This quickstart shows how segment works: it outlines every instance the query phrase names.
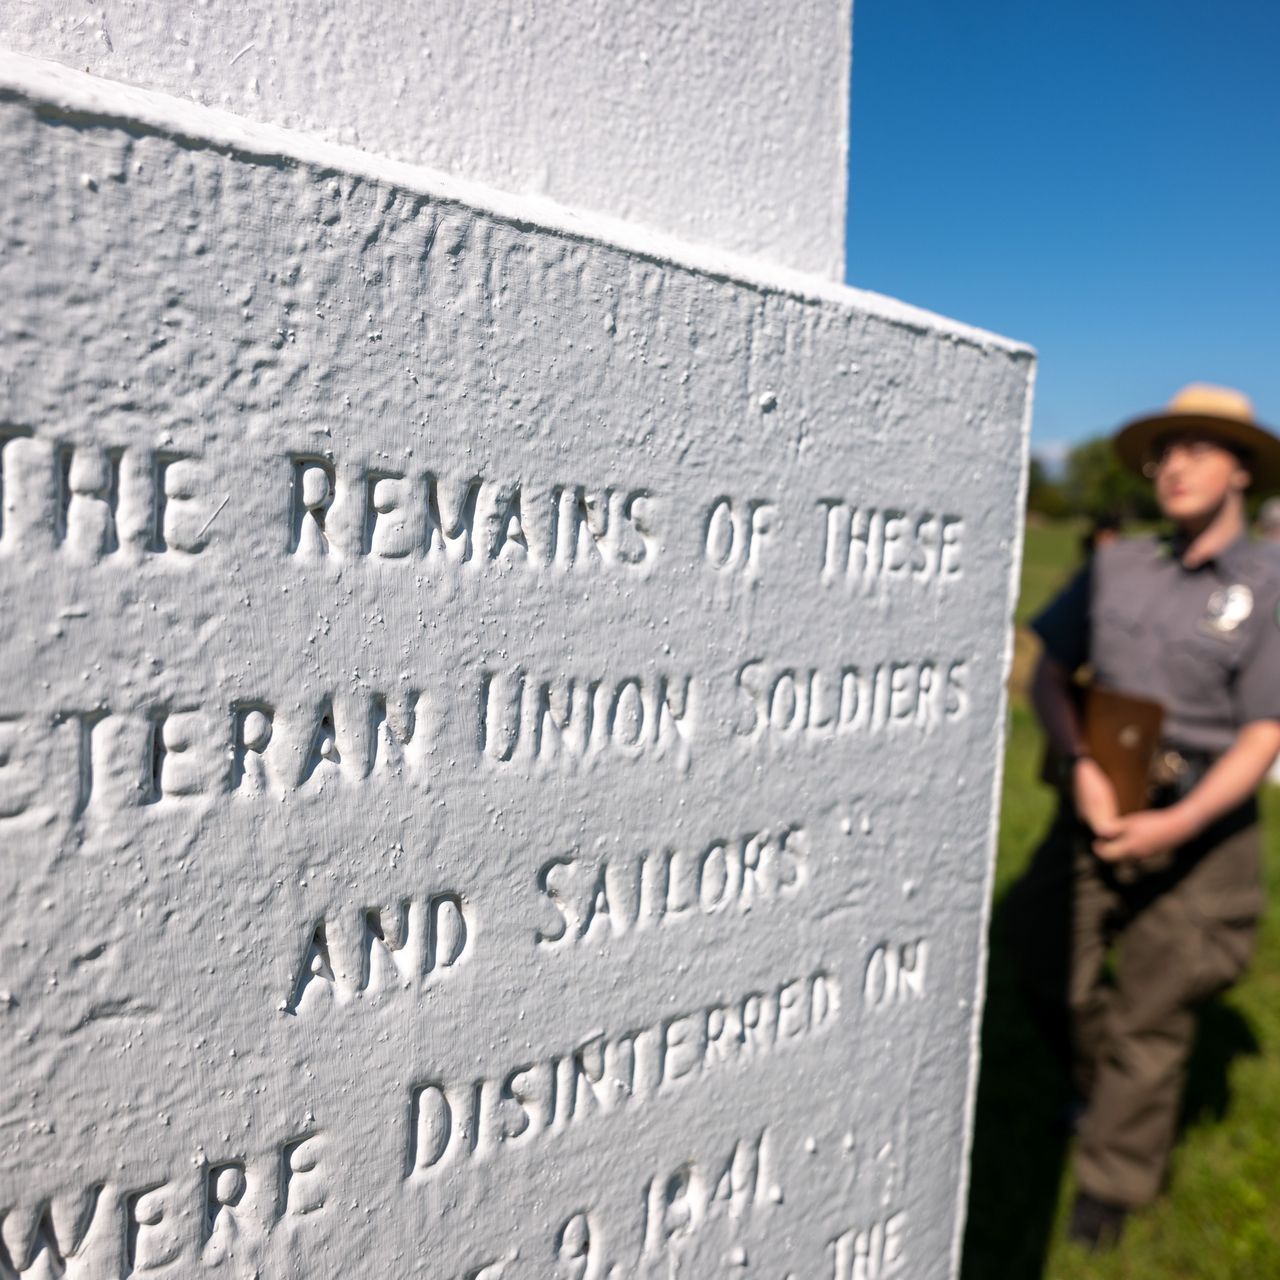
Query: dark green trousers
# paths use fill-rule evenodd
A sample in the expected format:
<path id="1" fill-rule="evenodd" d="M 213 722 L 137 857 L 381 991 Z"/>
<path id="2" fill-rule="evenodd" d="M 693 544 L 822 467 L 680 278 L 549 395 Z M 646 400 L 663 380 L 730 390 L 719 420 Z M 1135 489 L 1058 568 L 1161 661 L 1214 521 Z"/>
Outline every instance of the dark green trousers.
<path id="1" fill-rule="evenodd" d="M 1089 835 L 1065 804 L 1023 878 L 1011 890 L 1004 913 L 1023 985 L 1040 1022 L 1065 1057 L 1085 1106 L 1073 1163 L 1080 1189 L 1109 1202 L 1134 1207 L 1151 1202 L 1162 1188 L 1179 1115 L 1186 1063 L 1195 1037 L 1197 1006 L 1238 980 L 1252 955 L 1262 898 L 1256 804 L 1251 802 L 1221 821 L 1159 869 L 1107 864 L 1092 855 Z"/>

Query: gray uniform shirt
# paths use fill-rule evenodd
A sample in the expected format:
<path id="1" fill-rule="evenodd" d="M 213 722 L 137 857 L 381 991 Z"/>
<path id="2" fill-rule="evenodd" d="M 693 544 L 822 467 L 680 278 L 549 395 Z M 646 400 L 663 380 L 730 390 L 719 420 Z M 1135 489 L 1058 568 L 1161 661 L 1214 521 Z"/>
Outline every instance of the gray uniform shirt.
<path id="1" fill-rule="evenodd" d="M 1159 702 L 1165 708 L 1164 739 L 1169 746 L 1218 754 L 1228 748 L 1243 725 L 1254 720 L 1280 719 L 1280 565 L 1274 551 L 1242 537 L 1212 560 L 1192 570 L 1184 566 L 1168 542 L 1157 539 L 1120 540 L 1100 548 L 1093 560 L 1031 624 L 1050 655 L 1071 672 L 1089 662 L 1098 685 Z"/>

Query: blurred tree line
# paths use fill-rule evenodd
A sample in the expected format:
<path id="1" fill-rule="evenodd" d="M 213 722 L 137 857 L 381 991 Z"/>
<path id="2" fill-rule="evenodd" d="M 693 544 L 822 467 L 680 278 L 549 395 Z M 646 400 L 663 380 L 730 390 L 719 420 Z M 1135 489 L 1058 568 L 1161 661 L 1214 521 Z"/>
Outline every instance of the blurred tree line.
<path id="1" fill-rule="evenodd" d="M 1106 515 L 1119 517 L 1125 520 L 1147 521 L 1157 519 L 1159 514 L 1150 483 L 1124 469 L 1115 455 L 1109 439 L 1102 436 L 1074 446 L 1067 455 L 1060 476 L 1052 476 L 1040 458 L 1032 457 L 1030 466 L 1027 510 L 1052 520 L 1077 515 L 1093 519 Z"/>

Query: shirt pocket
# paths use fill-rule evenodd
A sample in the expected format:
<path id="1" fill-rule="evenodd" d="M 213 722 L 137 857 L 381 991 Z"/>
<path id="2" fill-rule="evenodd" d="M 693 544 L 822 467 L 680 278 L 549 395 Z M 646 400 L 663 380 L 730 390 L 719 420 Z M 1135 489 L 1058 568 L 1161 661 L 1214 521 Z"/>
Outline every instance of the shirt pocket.
<path id="1" fill-rule="evenodd" d="M 1170 640 L 1165 644 L 1165 664 L 1169 672 L 1171 692 L 1192 699 L 1211 699 L 1214 706 L 1221 700 L 1227 700 L 1239 659 L 1241 641 L 1238 634 L 1219 636 L 1197 630 L 1194 634 Z"/>
<path id="2" fill-rule="evenodd" d="M 1138 611 L 1122 602 L 1113 600 L 1099 603 L 1094 609 L 1094 621 L 1095 633 L 1107 637 L 1113 636 L 1126 638 L 1140 636 L 1146 631 L 1146 621 Z"/>
<path id="3" fill-rule="evenodd" d="M 1141 691 L 1132 687 L 1135 675 L 1150 665 L 1150 647 L 1153 642 L 1147 631 L 1145 621 L 1134 611 L 1114 602 L 1101 602 L 1095 607 L 1091 621 L 1090 660 L 1099 683 L 1122 688 L 1135 694 Z"/>

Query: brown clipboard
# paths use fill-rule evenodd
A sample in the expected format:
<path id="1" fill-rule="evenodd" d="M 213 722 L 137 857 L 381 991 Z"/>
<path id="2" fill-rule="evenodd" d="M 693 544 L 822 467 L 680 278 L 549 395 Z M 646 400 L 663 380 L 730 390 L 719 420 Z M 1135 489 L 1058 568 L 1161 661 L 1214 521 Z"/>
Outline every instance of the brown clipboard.
<path id="1" fill-rule="evenodd" d="M 1165 710 L 1159 703 L 1095 685 L 1086 690 L 1084 709 L 1084 735 L 1091 755 L 1111 782 L 1116 792 L 1120 814 L 1126 814 L 1147 808 L 1153 761 L 1160 743 Z"/>

